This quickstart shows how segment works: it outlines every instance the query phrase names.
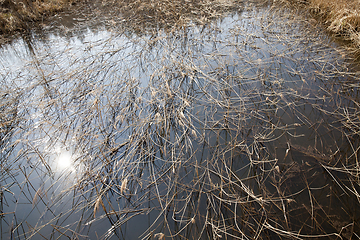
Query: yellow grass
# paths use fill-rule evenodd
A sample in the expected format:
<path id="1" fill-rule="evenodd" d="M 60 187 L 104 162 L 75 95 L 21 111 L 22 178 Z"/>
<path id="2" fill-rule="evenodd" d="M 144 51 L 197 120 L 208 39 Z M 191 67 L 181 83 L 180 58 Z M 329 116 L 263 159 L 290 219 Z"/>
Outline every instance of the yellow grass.
<path id="1" fill-rule="evenodd" d="M 16 30 L 26 29 L 29 22 L 35 21 L 41 19 L 44 15 L 53 13 L 63 9 L 67 6 L 71 4 L 71 0 L 37 0 L 33 1 L 19 0 L 2 0 L 0 3 L 0 33 L 8 33 L 12 32 Z"/>
<path id="2" fill-rule="evenodd" d="M 318 15 L 325 24 L 330 31 L 336 34 L 343 36 L 347 39 L 353 42 L 357 48 L 360 48 L 360 0 L 308 0 L 306 2 L 312 13 Z"/>

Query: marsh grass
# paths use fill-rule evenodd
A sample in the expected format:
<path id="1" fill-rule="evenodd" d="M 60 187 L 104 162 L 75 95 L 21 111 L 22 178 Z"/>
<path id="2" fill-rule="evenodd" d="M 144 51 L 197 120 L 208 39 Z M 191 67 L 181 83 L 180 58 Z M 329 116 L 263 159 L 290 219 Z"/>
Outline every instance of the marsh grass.
<path id="1" fill-rule="evenodd" d="M 309 10 L 318 21 L 324 24 L 326 28 L 337 36 L 349 41 L 352 42 L 352 50 L 359 54 L 360 44 L 360 2 L 357 0 L 335 0 L 337 1 L 329 0 L 311 0 L 307 1 L 289 1 L 294 3 L 300 3 L 301 8 Z"/>
<path id="2" fill-rule="evenodd" d="M 0 30 L 2 34 L 7 33 L 12 33 L 17 30 L 30 30 L 32 22 L 42 21 L 48 16 L 63 10 L 69 10 L 71 9 L 76 11 L 78 7 L 69 8 L 69 6 L 79 3 L 79 5 L 90 5 L 95 4 L 96 8 L 91 11 L 100 11 L 104 8 L 122 15 L 122 19 L 129 23 L 134 27 L 145 24 L 149 27 L 160 26 L 170 28 L 176 25 L 182 25 L 191 18 L 203 23 L 220 16 L 226 11 L 233 10 L 239 7 L 239 0 L 203 0 L 199 1 L 187 0 L 165 1 L 167 0 L 152 1 L 148 0 L 144 1 L 127 0 L 123 1 L 113 1 L 109 0 L 101 1 L 79 1 L 57 0 L 33 1 L 27 1 L 5 0 L 0 3 Z M 109 8 L 106 6 L 112 6 Z"/>
<path id="3" fill-rule="evenodd" d="M 348 65 L 342 54 L 326 37 L 315 34 L 307 20 L 283 9 L 277 9 L 268 4 L 239 5 L 226 13 L 227 5 L 219 10 L 202 7 L 208 2 L 174 1 L 164 5 L 174 9 L 175 16 L 168 15 L 159 1 L 152 9 L 151 2 L 132 1 L 125 12 L 132 11 L 135 26 L 124 17 L 125 25 L 112 26 L 108 33 L 99 31 L 102 38 L 91 36 L 76 45 L 48 40 L 55 46 L 27 41 L 35 46 L 28 53 L 30 60 L 17 67 L 5 65 L 2 70 L 1 107 L 1 158 L 0 221 L 2 238 L 85 239 L 253 239 L 354 238 L 359 236 L 359 143 L 359 73 Z M 72 167 L 57 169 L 56 164 L 63 152 L 71 157 Z M 203 16 L 217 16 L 203 22 Z M 189 16 L 185 22 L 181 16 Z"/>
<path id="4" fill-rule="evenodd" d="M 188 0 L 182 0 L 170 1 L 166 0 L 154 1 L 148 0 L 144 1 L 134 0 L 118 1 L 117 4 L 122 15 L 126 21 L 130 22 L 135 26 L 140 23 L 141 25 L 145 23 L 150 25 L 156 26 L 160 25 L 169 28 L 173 27 L 177 25 L 181 26 L 192 20 L 196 21 L 203 24 L 211 20 L 220 17 L 225 12 L 239 9 L 241 1 L 235 0 L 204 0 L 200 1 Z"/>
<path id="5" fill-rule="evenodd" d="M 12 33 L 18 30 L 29 30 L 31 22 L 42 20 L 46 15 L 53 14 L 60 11 L 64 9 L 76 1 L 60 0 L 44 0 L 34 1 L 30 0 L 28 1 L 8 0 L 4 0 L 0 2 L 0 34 Z"/>

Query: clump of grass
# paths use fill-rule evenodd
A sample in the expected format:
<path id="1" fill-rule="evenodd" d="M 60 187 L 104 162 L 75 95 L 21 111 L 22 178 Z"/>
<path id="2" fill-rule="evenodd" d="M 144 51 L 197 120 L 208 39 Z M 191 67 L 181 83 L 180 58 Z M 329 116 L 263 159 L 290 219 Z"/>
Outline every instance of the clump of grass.
<path id="1" fill-rule="evenodd" d="M 307 1 L 294 1 L 300 3 L 308 9 L 320 20 L 326 25 L 328 30 L 339 36 L 351 41 L 354 45 L 355 49 L 356 47 L 359 53 L 360 49 L 360 0 L 309 0 Z"/>
<path id="2" fill-rule="evenodd" d="M 337 34 L 344 35 L 355 43 L 360 47 L 360 1 L 356 0 L 339 0 L 333 1 L 317 0 L 313 0 L 309 2 L 312 12 L 319 14 L 325 21 L 328 26 L 329 30 Z"/>
<path id="3" fill-rule="evenodd" d="M 172 27 L 176 25 L 182 25 L 192 19 L 200 23 L 204 23 L 219 16 L 226 11 L 239 8 L 239 0 L 199 0 L 201 1 L 193 0 L 155 0 L 157 1 L 149 0 L 124 0 L 117 3 L 120 11 L 124 18 L 135 25 L 141 23 L 150 26 L 163 26 Z"/>
<path id="4" fill-rule="evenodd" d="M 54 13 L 64 9 L 66 7 L 74 1 L 68 0 L 39 0 L 31 1 L 33 0 L 26 1 L 4 0 L 0 2 L 0 33 L 8 33 L 13 32 L 17 30 L 21 30 L 28 29 L 28 23 L 42 19 L 45 15 Z"/>

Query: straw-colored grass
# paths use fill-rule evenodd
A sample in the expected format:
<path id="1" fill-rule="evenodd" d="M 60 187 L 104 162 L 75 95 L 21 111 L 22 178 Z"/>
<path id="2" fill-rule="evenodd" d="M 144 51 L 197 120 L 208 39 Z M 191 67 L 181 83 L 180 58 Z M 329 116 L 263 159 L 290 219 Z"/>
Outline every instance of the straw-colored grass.
<path id="1" fill-rule="evenodd" d="M 191 20 L 202 24 L 207 22 L 212 19 L 219 17 L 226 11 L 238 9 L 240 5 L 240 0 L 155 0 L 157 1 L 149 0 L 124 0 L 117 2 L 117 6 L 121 14 L 127 22 L 131 22 L 133 26 L 139 25 L 154 26 L 163 26 L 168 28 L 172 28 L 175 26 L 182 26 L 187 22 Z"/>
<path id="2" fill-rule="evenodd" d="M 28 28 L 28 23 L 42 19 L 45 15 L 52 14 L 61 10 L 70 5 L 76 1 L 68 0 L 37 0 L 33 1 L 19 0 L 2 0 L 0 3 L 0 33 L 9 33 L 13 32 L 17 30 L 23 30 Z"/>
<path id="3" fill-rule="evenodd" d="M 312 12 L 320 21 L 324 23 L 328 30 L 334 33 L 339 36 L 351 41 L 358 50 L 360 49 L 360 0 L 309 0 L 305 1 L 299 0 L 295 2 L 300 3 Z"/>
<path id="4" fill-rule="evenodd" d="M 74 38 L 36 42 L 27 60 L 14 67 L 3 61 L 0 109 L 0 233 L 2 238 L 33 239 L 172 239 L 346 239 L 359 237 L 358 211 L 360 207 L 360 135 L 359 73 L 349 70 L 350 66 L 329 42 L 327 37 L 314 32 L 310 23 L 286 10 L 275 11 L 270 5 L 239 7 L 243 11 L 225 12 L 226 7 L 216 9 L 205 1 L 170 2 L 151 7 L 152 1 L 127 0 L 135 6 L 119 15 L 120 20 L 95 36 Z M 57 168 L 57 163 L 67 154 L 71 165 L 63 169 Z"/>
<path id="5" fill-rule="evenodd" d="M 312 11 L 317 13 L 321 15 L 325 20 L 328 25 L 328 29 L 336 33 L 340 34 L 344 34 L 360 46 L 360 0 L 338 0 L 334 1 L 322 0 L 311 0 L 310 4 Z"/>
<path id="6" fill-rule="evenodd" d="M 238 7 L 239 0 L 200 0 L 202 1 L 189 0 L 179 1 L 159 0 L 155 1 L 149 0 L 123 0 L 117 2 L 117 7 L 127 20 L 132 22 L 135 25 L 146 21 L 150 26 L 151 24 L 172 26 L 175 24 L 181 24 L 188 19 L 190 15 L 197 16 L 196 20 L 202 22 L 218 17 L 221 12 Z M 328 29 L 338 35 L 344 36 L 347 40 L 351 40 L 355 45 L 355 47 L 360 48 L 360 0 L 310 0 L 306 1 L 300 0 L 295 1 L 303 3 L 325 23 Z M 4 0 L 0 2 L 0 33 L 10 33 L 16 30 L 27 29 L 28 22 L 40 20 L 46 15 L 62 10 L 75 1 L 69 0 L 20 1 L 10 0 Z M 105 3 L 111 1 L 102 1 Z"/>

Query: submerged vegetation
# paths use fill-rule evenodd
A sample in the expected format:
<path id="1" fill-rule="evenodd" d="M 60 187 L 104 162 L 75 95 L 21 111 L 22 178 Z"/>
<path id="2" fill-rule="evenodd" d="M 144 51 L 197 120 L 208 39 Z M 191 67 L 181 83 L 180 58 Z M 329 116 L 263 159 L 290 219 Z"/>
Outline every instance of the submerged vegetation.
<path id="1" fill-rule="evenodd" d="M 207 239 L 348 239 L 360 237 L 360 137 L 360 74 L 353 61 L 321 32 L 313 31 L 312 21 L 265 1 L 149 1 L 128 0 L 101 5 L 106 11 L 97 12 L 96 21 L 107 22 L 106 28 L 91 32 L 86 25 L 87 35 L 65 39 L 53 32 L 42 39 L 25 38 L 17 42 L 17 47 L 26 46 L 24 52 L 4 47 L 1 60 L 0 117 L 0 165 L 0 239 Z"/>
<path id="2" fill-rule="evenodd" d="M 142 1 L 138 0 L 131 0 L 113 1 L 107 0 L 101 1 L 99 8 L 109 5 L 116 8 L 123 18 L 131 22 L 135 25 L 141 22 L 148 21 L 148 25 L 152 23 L 167 25 L 179 24 L 188 17 L 196 15 L 199 21 L 203 21 L 210 18 L 219 17 L 222 12 L 238 7 L 238 0 L 203 0 L 199 1 L 191 0 L 177 0 L 173 1 L 167 0 L 146 0 Z M 30 22 L 41 20 L 46 16 L 65 9 L 77 2 L 85 4 L 91 4 L 97 1 L 91 1 L 87 2 L 68 0 L 32 0 L 27 1 L 17 0 L 4 0 L 0 2 L 0 33 L 9 33 L 18 30 L 28 30 Z"/>
<path id="3" fill-rule="evenodd" d="M 161 25 L 169 27 L 180 26 L 184 25 L 190 18 L 201 23 L 205 23 L 206 21 L 220 17 L 224 12 L 240 8 L 240 0 L 203 0 L 199 1 L 191 0 L 177 0 L 173 1 L 169 0 L 159 0 L 155 1 L 151 0 L 125 0 L 117 2 L 117 6 L 123 17 L 128 21 L 133 23 L 134 25 L 139 24 L 149 24 Z"/>

